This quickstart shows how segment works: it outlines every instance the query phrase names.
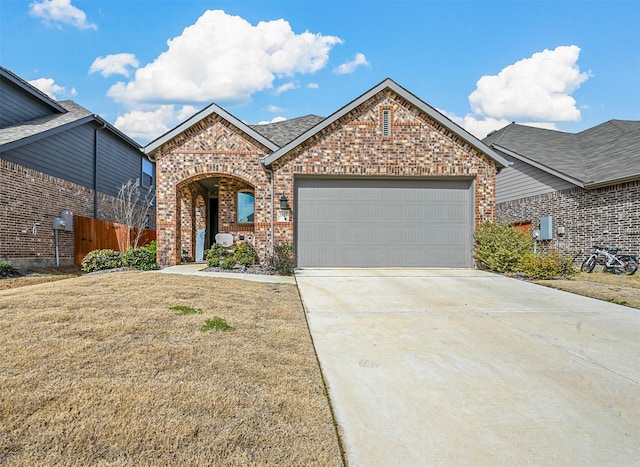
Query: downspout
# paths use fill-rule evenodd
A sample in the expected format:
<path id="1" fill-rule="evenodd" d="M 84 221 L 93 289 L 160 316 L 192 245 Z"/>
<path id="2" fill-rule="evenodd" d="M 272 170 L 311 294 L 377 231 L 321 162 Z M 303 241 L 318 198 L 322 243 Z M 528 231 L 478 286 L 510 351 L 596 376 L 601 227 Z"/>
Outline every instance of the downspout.
<path id="1" fill-rule="evenodd" d="M 263 160 L 261 160 L 260 163 L 264 171 L 268 173 L 270 178 L 270 214 L 271 218 L 270 225 L 270 255 L 273 256 L 274 254 L 274 195 L 275 191 L 274 182 L 274 173 L 272 169 L 266 167 Z"/>
<path id="2" fill-rule="evenodd" d="M 98 131 L 106 128 L 107 124 L 105 120 L 102 125 L 102 127 L 99 127 L 94 130 L 94 181 L 93 185 L 94 193 L 94 200 L 93 215 L 94 219 L 98 219 Z M 94 118 L 98 119 L 98 115 L 94 115 Z"/>

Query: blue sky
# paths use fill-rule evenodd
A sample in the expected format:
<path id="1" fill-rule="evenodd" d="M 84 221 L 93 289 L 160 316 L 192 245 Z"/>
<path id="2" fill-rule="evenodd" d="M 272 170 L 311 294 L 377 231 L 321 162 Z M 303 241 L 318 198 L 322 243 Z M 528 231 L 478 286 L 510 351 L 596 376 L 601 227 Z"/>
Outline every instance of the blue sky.
<path id="1" fill-rule="evenodd" d="M 327 116 L 389 77 L 479 137 L 512 121 L 575 133 L 611 119 L 640 120 L 640 1 L 399 1 L 365 0 L 279 1 L 137 0 L 123 1 L 43 0 L 2 0 L 0 7 L 0 64 L 59 100 L 72 99 L 101 116 L 144 145 L 213 101 L 249 125 L 312 114 Z"/>

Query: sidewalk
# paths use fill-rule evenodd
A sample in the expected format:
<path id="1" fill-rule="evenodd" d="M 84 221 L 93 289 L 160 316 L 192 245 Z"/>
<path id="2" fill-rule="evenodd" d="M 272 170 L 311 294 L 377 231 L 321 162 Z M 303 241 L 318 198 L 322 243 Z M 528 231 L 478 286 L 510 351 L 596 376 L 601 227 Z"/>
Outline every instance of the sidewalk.
<path id="1" fill-rule="evenodd" d="M 160 273 L 190 275 L 205 277 L 216 277 L 220 278 L 244 280 L 248 281 L 268 283 L 273 283 L 296 284 L 295 277 L 291 276 L 266 275 L 242 273 L 226 272 L 203 271 L 208 265 L 204 262 L 190 263 L 167 267 L 153 272 Z"/>

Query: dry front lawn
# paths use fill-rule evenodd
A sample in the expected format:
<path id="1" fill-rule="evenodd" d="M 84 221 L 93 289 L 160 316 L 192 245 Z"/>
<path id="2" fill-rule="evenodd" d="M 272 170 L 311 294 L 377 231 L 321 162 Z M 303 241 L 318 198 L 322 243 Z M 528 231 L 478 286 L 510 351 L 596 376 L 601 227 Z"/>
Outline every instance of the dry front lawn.
<path id="1" fill-rule="evenodd" d="M 536 282 L 544 285 L 566 291 L 602 300 L 620 304 L 636 308 L 640 308 L 640 270 L 634 276 L 621 275 L 617 275 L 600 271 L 595 271 L 591 273 L 580 272 L 573 278 L 569 280 L 545 280 Z"/>
<path id="2" fill-rule="evenodd" d="M 324 387 L 296 287 L 292 285 L 252 283 L 247 281 L 139 272 L 123 272 L 80 277 L 0 291 L 0 464 L 9 465 L 342 465 L 342 459 Z M 230 331 L 200 331 L 206 320 L 221 316 L 234 328 Z M 179 304 L 203 310 L 198 314 L 183 315 L 169 309 Z"/>

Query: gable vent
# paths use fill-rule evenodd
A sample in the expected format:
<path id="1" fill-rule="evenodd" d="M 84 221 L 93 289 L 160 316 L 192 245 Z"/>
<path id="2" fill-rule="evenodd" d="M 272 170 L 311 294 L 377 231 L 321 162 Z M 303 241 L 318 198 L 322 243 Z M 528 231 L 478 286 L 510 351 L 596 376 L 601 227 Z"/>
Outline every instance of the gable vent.
<path id="1" fill-rule="evenodd" d="M 382 110 L 382 136 L 385 137 L 390 137 L 391 135 L 391 112 L 389 109 L 386 109 Z"/>

